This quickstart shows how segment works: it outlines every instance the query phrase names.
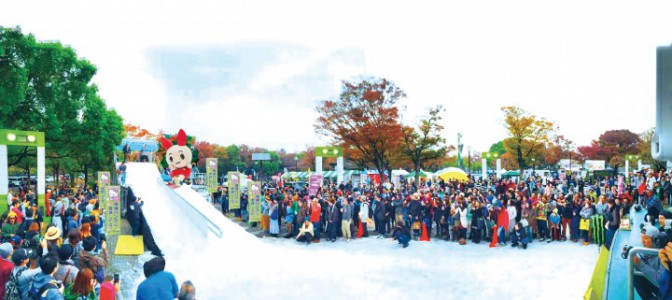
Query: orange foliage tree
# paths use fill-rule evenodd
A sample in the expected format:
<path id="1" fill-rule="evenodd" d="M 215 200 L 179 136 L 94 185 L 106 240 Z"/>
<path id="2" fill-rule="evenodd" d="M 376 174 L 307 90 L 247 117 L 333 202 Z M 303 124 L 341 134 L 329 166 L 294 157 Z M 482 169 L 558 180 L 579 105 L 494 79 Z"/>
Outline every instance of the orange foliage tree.
<path id="1" fill-rule="evenodd" d="M 506 152 L 512 156 L 521 170 L 526 168 L 528 164 L 528 158 L 539 152 L 542 149 L 546 147 L 557 130 L 557 126 L 553 123 L 530 113 L 517 106 L 507 106 L 500 108 L 505 116 L 505 126 L 510 136 L 504 142 Z"/>
<path id="2" fill-rule="evenodd" d="M 136 138 L 157 139 L 161 136 L 157 133 L 153 133 L 145 129 L 135 125 L 129 124 L 125 124 L 124 127 L 126 134 L 131 137 Z"/>
<path id="3" fill-rule="evenodd" d="M 403 133 L 399 118 L 399 110 L 396 105 L 398 101 L 407 95 L 393 83 L 385 79 L 365 79 L 357 82 L 343 81 L 341 93 L 339 99 L 321 101 L 316 108 L 319 116 L 315 125 L 316 132 L 331 139 L 334 144 L 341 144 L 361 154 L 362 159 L 376 168 L 380 174 L 385 174 L 385 170 L 390 170 L 392 152 L 401 147 Z"/>

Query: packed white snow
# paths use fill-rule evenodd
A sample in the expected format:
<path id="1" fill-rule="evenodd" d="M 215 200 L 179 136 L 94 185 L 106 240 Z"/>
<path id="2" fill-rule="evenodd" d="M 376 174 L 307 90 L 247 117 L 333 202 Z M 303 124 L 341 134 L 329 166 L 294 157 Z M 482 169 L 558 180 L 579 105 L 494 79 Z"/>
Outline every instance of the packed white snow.
<path id="1" fill-rule="evenodd" d="M 143 210 L 157 243 L 164 253 L 167 261 L 166 269 L 175 275 L 179 284 L 190 279 L 197 288 L 197 299 L 295 299 L 300 298 L 339 299 L 580 299 L 587 288 L 598 254 L 595 246 L 583 246 L 573 242 L 532 243 L 527 250 L 506 247 L 490 249 L 486 243 L 462 245 L 446 241 L 412 242 L 406 250 L 390 239 L 365 238 L 346 243 L 342 241 L 305 245 L 289 239 L 275 238 L 258 239 L 224 217 L 205 201 L 199 194 L 187 187 L 180 188 L 174 193 L 157 180 L 158 172 L 153 164 L 128 164 L 128 181 L 135 193 L 146 201 Z M 208 229 L 203 214 L 222 230 L 221 239 Z M 195 208 L 179 201 L 191 203 Z M 138 280 L 132 290 L 137 289 Z"/>

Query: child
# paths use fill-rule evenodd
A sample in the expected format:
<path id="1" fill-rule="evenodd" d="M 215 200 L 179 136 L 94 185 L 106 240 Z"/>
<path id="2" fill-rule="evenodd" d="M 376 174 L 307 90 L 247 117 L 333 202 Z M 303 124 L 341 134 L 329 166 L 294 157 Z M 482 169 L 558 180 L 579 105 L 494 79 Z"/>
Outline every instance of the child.
<path id="1" fill-rule="evenodd" d="M 558 214 L 558 209 L 554 208 L 549 218 L 549 222 L 551 229 L 552 236 L 552 240 L 550 239 L 548 240 L 548 244 L 549 243 L 553 240 L 558 241 L 560 240 L 560 228 L 561 218 Z"/>
<path id="2" fill-rule="evenodd" d="M 519 221 L 514 227 L 514 229 L 511 234 L 510 239 L 511 237 L 512 247 L 518 247 L 520 242 L 520 245 L 521 243 L 523 249 L 527 249 L 528 239 L 528 235 L 527 231 Z"/>
<path id="3" fill-rule="evenodd" d="M 580 223 L 580 228 L 581 234 L 584 240 L 584 244 L 582 245 L 588 245 L 590 244 L 589 235 L 588 235 L 590 227 L 590 221 L 591 217 L 593 214 L 593 209 L 589 200 L 587 200 L 584 205 L 584 206 L 579 213 L 581 218 Z"/>

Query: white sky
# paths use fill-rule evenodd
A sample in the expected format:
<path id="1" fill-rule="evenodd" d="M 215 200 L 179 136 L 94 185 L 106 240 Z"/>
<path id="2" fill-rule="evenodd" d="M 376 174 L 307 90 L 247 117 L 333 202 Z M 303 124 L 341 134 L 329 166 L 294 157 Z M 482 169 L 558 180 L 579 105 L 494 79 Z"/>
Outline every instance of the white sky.
<path id="1" fill-rule="evenodd" d="M 465 144 L 480 152 L 505 137 L 500 106 L 515 104 L 558 123 L 561 133 L 583 146 L 608 129 L 628 129 L 638 133 L 654 126 L 655 92 L 655 47 L 672 42 L 672 5 L 662 2 L 512 1 L 399 2 L 381 1 L 251 1 L 230 2 L 202 1 L 99 1 L 14 1 L 2 4 L 0 26 L 20 26 L 40 40 L 60 40 L 97 65 L 98 73 L 94 79 L 109 106 L 116 108 L 127 121 L 153 130 L 164 129 L 172 131 L 182 128 L 200 138 L 220 144 L 245 144 L 298 151 L 308 144 L 324 144 L 313 131 L 316 101 L 338 95 L 340 80 L 362 75 L 386 77 L 406 91 L 404 119 L 413 123 L 429 107 L 440 103 L 447 107 L 445 136 L 450 144 L 456 144 L 456 132 L 462 132 Z M 212 61 L 222 58 L 226 62 L 213 66 Z"/>

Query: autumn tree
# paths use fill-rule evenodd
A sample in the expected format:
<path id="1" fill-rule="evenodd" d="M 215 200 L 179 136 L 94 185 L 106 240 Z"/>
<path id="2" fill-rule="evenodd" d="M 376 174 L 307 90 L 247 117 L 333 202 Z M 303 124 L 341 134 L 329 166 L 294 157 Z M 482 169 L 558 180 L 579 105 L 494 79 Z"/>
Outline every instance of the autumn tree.
<path id="1" fill-rule="evenodd" d="M 130 124 L 124 124 L 124 128 L 127 135 L 128 136 L 134 138 L 143 138 L 155 140 L 161 137 L 160 133 L 154 133 L 146 129 L 136 125 Z"/>
<path id="2" fill-rule="evenodd" d="M 619 166 L 623 164 L 625 155 L 630 154 L 635 154 L 640 152 L 642 141 L 640 136 L 627 130 L 623 129 L 624 130 L 612 130 L 604 132 L 597 140 L 592 141 L 590 146 L 579 147 L 579 152 L 588 159 L 600 159 L 613 166 L 614 172 L 617 172 Z"/>
<path id="3" fill-rule="evenodd" d="M 528 112 L 517 106 L 507 106 L 501 108 L 505 116 L 505 128 L 507 129 L 509 136 L 504 142 L 506 152 L 512 156 L 521 170 L 525 169 L 527 166 L 526 158 L 548 144 L 552 136 L 558 130 L 555 124 Z"/>
<path id="4" fill-rule="evenodd" d="M 341 93 L 339 99 L 321 101 L 316 108 L 319 116 L 315 125 L 316 132 L 331 139 L 333 144 L 343 144 L 354 149 L 361 154 L 363 160 L 372 165 L 382 174 L 389 170 L 391 153 L 403 143 L 402 138 L 403 134 L 402 127 L 399 121 L 399 111 L 396 105 L 398 101 L 406 96 L 404 92 L 392 82 L 385 79 L 365 79 L 357 82 L 343 81 Z"/>
<path id="5" fill-rule="evenodd" d="M 404 126 L 403 131 L 403 148 L 405 156 L 412 162 L 415 175 L 415 183 L 419 182 L 419 174 L 420 170 L 427 161 L 440 158 L 446 155 L 445 139 L 441 135 L 441 131 L 445 128 L 439 123 L 442 119 L 440 113 L 445 111 L 441 105 L 429 109 L 429 116 L 421 120 L 417 129 L 409 126 Z"/>
<path id="6" fill-rule="evenodd" d="M 639 151 L 640 156 L 643 162 L 651 165 L 652 168 L 657 171 L 666 168 L 666 162 L 657 160 L 652 157 L 651 149 L 651 145 L 655 131 L 655 128 L 650 128 L 650 129 L 640 134 L 641 143 Z"/>

